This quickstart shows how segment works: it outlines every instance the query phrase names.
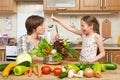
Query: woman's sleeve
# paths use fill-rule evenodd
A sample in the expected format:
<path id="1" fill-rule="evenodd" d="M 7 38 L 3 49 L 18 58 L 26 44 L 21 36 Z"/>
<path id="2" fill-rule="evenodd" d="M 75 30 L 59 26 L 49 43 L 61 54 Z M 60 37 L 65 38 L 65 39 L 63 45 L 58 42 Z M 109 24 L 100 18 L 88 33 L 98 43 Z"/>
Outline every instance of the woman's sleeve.
<path id="1" fill-rule="evenodd" d="M 25 52 L 27 52 L 27 41 L 25 37 L 20 37 L 18 41 L 17 48 L 18 46 L 18 52 L 19 54 Z"/>

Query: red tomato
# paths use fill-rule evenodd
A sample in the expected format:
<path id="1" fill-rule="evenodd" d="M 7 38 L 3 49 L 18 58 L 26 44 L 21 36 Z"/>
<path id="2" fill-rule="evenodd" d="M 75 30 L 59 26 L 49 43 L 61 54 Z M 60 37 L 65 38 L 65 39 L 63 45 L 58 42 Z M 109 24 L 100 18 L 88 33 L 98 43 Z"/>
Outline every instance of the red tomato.
<path id="1" fill-rule="evenodd" d="M 50 74 L 51 70 L 50 66 L 43 66 L 42 69 L 42 73 L 45 74 Z"/>
<path id="2" fill-rule="evenodd" d="M 54 71 L 54 75 L 57 76 L 61 73 L 62 73 L 62 69 L 60 68 L 55 68 Z"/>

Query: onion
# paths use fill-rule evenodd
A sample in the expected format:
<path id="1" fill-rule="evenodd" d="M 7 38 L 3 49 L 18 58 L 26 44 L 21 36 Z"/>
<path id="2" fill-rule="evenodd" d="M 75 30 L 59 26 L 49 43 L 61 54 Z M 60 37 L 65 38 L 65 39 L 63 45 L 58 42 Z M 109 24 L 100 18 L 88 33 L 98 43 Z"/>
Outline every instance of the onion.
<path id="1" fill-rule="evenodd" d="M 94 71 L 90 68 L 85 68 L 84 73 L 85 76 L 90 78 L 94 76 Z"/>
<path id="2" fill-rule="evenodd" d="M 96 71 L 95 73 L 95 77 L 100 78 L 101 76 L 101 72 L 100 71 Z"/>

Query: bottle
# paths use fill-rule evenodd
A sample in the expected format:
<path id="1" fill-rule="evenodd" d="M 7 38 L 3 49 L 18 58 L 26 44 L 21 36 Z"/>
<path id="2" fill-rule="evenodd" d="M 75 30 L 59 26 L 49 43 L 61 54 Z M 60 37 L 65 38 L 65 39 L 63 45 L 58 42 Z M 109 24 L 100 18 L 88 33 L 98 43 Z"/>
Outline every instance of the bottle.
<path id="1" fill-rule="evenodd" d="M 120 45 L 120 34 L 118 37 L 118 45 Z"/>
<path id="2" fill-rule="evenodd" d="M 51 31 L 49 29 L 47 32 L 47 39 L 48 43 L 51 43 L 51 39 L 52 41 L 51 36 Z"/>
<path id="3" fill-rule="evenodd" d="M 4 33 L 2 36 L 2 41 L 4 46 L 7 46 L 8 44 L 8 34 Z"/>

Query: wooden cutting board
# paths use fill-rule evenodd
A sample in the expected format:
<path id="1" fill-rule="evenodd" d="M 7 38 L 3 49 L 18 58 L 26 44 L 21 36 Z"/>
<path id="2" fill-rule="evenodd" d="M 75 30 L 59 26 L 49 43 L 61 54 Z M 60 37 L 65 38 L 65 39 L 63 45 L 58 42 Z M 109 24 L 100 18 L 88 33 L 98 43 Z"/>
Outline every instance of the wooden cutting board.
<path id="1" fill-rule="evenodd" d="M 105 19 L 102 23 L 102 34 L 103 38 L 107 38 L 111 37 L 111 21 L 110 21 L 107 19 Z"/>

